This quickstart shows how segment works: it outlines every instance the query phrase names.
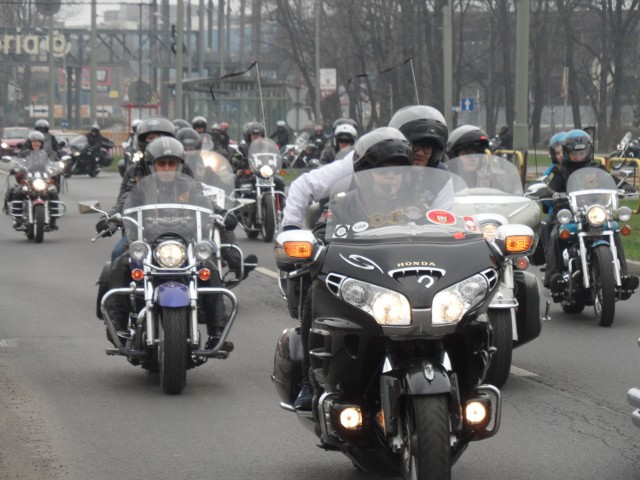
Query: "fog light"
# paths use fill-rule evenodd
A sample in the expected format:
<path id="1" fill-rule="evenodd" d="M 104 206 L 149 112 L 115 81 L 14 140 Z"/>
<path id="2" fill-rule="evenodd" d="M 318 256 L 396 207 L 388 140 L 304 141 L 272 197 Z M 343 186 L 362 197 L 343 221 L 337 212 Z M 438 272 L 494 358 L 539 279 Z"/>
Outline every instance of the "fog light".
<path id="1" fill-rule="evenodd" d="M 340 423 L 344 428 L 349 429 L 356 429 L 362 426 L 362 415 L 360 409 L 357 407 L 348 407 L 341 411 L 339 419 Z"/>
<path id="2" fill-rule="evenodd" d="M 489 414 L 488 406 L 481 400 L 472 400 L 466 404 L 465 409 L 465 417 L 467 422 L 472 425 L 476 425 L 484 423 L 488 420 Z"/>

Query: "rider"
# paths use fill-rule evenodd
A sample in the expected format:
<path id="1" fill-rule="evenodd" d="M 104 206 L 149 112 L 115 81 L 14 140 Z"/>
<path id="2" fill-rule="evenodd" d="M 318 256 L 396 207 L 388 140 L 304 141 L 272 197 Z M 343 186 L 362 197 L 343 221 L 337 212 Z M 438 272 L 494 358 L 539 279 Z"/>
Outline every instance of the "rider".
<path id="1" fill-rule="evenodd" d="M 214 210 L 212 203 L 204 194 L 200 183 L 191 177 L 181 175 L 185 158 L 183 145 L 174 138 L 163 137 L 154 140 L 145 148 L 144 160 L 149 166 L 151 172 L 156 174 L 157 183 L 153 199 L 145 199 L 145 188 L 135 188 L 131 190 L 124 201 L 123 210 L 142 205 L 147 201 L 153 203 L 187 203 Z M 221 335 L 228 318 L 220 304 L 225 305 L 219 301 L 220 294 L 203 296 L 203 307 L 209 336 L 205 348 L 209 348 L 217 342 Z M 129 309 L 127 295 L 115 295 L 109 298 L 106 305 L 108 313 L 118 331 L 127 329 Z M 126 251 L 116 259 L 111 271 L 111 288 L 126 287 L 130 281 L 129 255 Z M 213 275 L 204 284 L 209 287 L 221 287 L 221 281 L 218 275 Z M 210 270 L 219 274 L 212 263 Z"/>
<path id="2" fill-rule="evenodd" d="M 325 147 L 327 140 L 326 136 L 324 134 L 322 125 L 316 124 L 314 128 L 314 133 L 310 137 L 308 143 L 316 146 L 316 152 L 322 152 Z"/>
<path id="3" fill-rule="evenodd" d="M 283 120 L 279 120 L 276 125 L 277 125 L 276 131 L 271 134 L 269 138 L 270 138 L 279 146 L 277 147 L 281 149 L 289 143 L 289 133 L 286 124 Z"/>
<path id="4" fill-rule="evenodd" d="M 265 130 L 263 125 L 258 122 L 251 122 L 244 127 L 244 144 L 240 146 L 240 151 L 242 154 L 242 159 L 241 159 L 233 165 L 236 175 L 235 184 L 236 182 L 236 188 L 240 188 L 245 179 L 245 171 L 250 169 L 249 158 L 249 148 L 252 142 L 265 137 Z M 285 189 L 285 185 L 284 181 L 280 175 L 274 174 L 273 178 L 275 186 L 275 190 L 284 193 Z"/>
<path id="5" fill-rule="evenodd" d="M 105 153 L 101 150 L 102 148 L 109 149 L 114 147 L 114 142 L 102 135 L 100 131 L 100 127 L 96 124 L 93 124 L 86 136 L 89 147 L 97 147 L 100 157 L 100 164 L 105 166 Z"/>
<path id="6" fill-rule="evenodd" d="M 320 164 L 326 164 L 331 163 L 336 159 L 337 153 L 345 149 L 352 149 L 358 137 L 355 123 L 349 119 L 342 119 L 342 122 L 337 124 L 334 129 L 332 141 L 325 146 L 320 157 Z M 341 119 L 340 119 L 335 122 L 339 122 Z"/>
<path id="7" fill-rule="evenodd" d="M 56 161 L 60 152 L 61 148 L 57 140 L 54 136 L 49 133 L 49 121 L 42 119 L 40 119 L 35 122 L 35 129 L 43 134 L 44 138 L 42 149 L 48 153 L 52 161 Z"/>
<path id="8" fill-rule="evenodd" d="M 219 124 L 215 122 L 211 127 L 211 135 L 214 147 L 212 150 L 228 158 L 229 157 L 228 142 L 228 136 L 223 133 Z"/>
<path id="9" fill-rule="evenodd" d="M 197 116 L 193 118 L 191 126 L 195 131 L 199 133 L 202 139 L 203 143 L 203 149 L 205 150 L 212 151 L 214 147 L 213 141 L 210 134 L 207 132 L 207 128 L 208 124 L 206 118 L 202 116 Z"/>
<path id="10" fill-rule="evenodd" d="M 472 125 L 461 125 L 452 131 L 449 137 L 446 147 L 446 153 L 449 158 L 453 158 L 463 156 L 469 154 L 486 154 L 489 150 L 489 139 L 486 133 L 481 129 Z"/>

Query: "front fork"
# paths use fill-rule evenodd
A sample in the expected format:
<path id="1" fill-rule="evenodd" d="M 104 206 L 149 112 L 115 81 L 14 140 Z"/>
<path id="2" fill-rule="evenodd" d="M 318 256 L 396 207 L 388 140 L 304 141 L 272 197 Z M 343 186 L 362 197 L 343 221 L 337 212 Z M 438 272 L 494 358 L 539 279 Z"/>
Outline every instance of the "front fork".
<path id="1" fill-rule="evenodd" d="M 600 237 L 608 237 L 608 241 L 603 239 L 601 242 L 607 244 L 611 251 L 613 259 L 614 276 L 617 288 L 622 284 L 620 264 L 613 229 L 598 235 Z M 587 232 L 578 232 L 579 249 L 581 262 L 581 266 L 583 274 L 583 284 L 585 289 L 590 289 L 589 266 L 587 262 L 587 250 L 584 238 L 592 236 Z M 596 242 L 592 242 L 593 246 Z"/>

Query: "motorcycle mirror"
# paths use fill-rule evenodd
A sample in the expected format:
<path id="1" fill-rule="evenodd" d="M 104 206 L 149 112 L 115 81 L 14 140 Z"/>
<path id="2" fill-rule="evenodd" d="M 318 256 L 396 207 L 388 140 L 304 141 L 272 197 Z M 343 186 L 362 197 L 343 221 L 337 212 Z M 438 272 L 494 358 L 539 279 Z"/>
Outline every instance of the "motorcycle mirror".
<path id="1" fill-rule="evenodd" d="M 78 203 L 79 213 L 82 214 L 101 213 L 106 215 L 108 213 L 100 210 L 100 202 L 96 200 L 91 201 L 84 201 Z"/>
<path id="2" fill-rule="evenodd" d="M 2 156 L 1 159 L 3 162 L 8 163 L 12 161 L 12 157 L 10 156 Z"/>
<path id="3" fill-rule="evenodd" d="M 66 146 L 67 145 L 66 141 L 63 140 L 58 143 L 58 144 L 60 148 L 62 148 Z"/>

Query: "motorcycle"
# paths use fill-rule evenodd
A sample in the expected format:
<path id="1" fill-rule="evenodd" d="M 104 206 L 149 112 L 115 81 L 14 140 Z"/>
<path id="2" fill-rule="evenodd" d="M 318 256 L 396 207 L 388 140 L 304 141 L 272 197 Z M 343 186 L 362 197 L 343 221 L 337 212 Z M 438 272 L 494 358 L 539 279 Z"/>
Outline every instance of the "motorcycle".
<path id="1" fill-rule="evenodd" d="M 638 278 L 634 275 L 623 275 L 621 269 L 619 249 L 623 247 L 615 238 L 619 235 L 628 235 L 631 231 L 630 226 L 621 224 L 630 220 L 632 212 L 629 207 L 620 205 L 620 193 L 611 175 L 600 169 L 587 166 L 572 173 L 567 182 L 566 194 L 555 194 L 553 198 L 554 209 L 560 229 L 562 268 L 562 290 L 552 294 L 553 301 L 560 304 L 565 313 L 581 313 L 587 305 L 593 305 L 596 318 L 601 326 L 610 326 L 614 321 L 616 301 L 629 299 L 638 286 Z"/>
<path id="2" fill-rule="evenodd" d="M 238 173 L 238 186 L 233 193 L 233 197 L 238 203 L 243 204 L 245 208 L 238 210 L 238 223 L 250 239 L 255 239 L 261 234 L 265 242 L 271 242 L 279 228 L 282 218 L 282 213 L 286 197 L 283 191 L 276 190 L 275 176 L 281 172 L 282 159 L 277 146 L 273 141 L 267 138 L 261 138 L 250 143 L 248 155 L 249 168 Z"/>
<path id="3" fill-rule="evenodd" d="M 118 163 L 118 170 L 121 177 L 124 177 L 125 173 L 129 167 L 139 160 L 142 156 L 142 153 L 138 153 L 133 141 L 134 140 L 127 140 L 121 144 L 123 154 L 121 158 Z"/>
<path id="4" fill-rule="evenodd" d="M 488 309 L 497 293 L 509 259 L 526 253 L 533 244 L 533 232 L 527 225 L 501 225 L 492 240 L 486 240 L 472 215 L 458 216 L 446 210 L 431 207 L 434 193 L 455 182 L 457 195 L 463 195 L 467 185 L 445 170 L 404 167 L 390 167 L 403 178 L 402 194 L 381 204 L 380 195 L 371 188 L 370 170 L 355 174 L 349 188 L 334 188 L 324 238 L 319 230 L 292 230 L 279 233 L 274 254 L 281 274 L 279 284 L 291 312 L 299 312 L 304 284 L 311 284 L 306 293 L 312 295 L 312 323 L 308 346 L 311 365 L 309 376 L 315 388 L 311 411 L 296 410 L 293 406 L 301 379 L 302 346 L 299 328 L 286 328 L 277 341 L 272 378 L 284 409 L 297 415 L 298 419 L 319 437 L 321 449 L 343 452 L 360 471 L 420 480 L 450 478 L 451 467 L 471 442 L 496 435 L 501 419 L 501 395 L 497 386 L 482 384 L 494 351 Z M 386 168 L 378 168 L 379 177 L 387 176 Z"/>
<path id="5" fill-rule="evenodd" d="M 113 157 L 109 153 L 109 149 L 113 148 L 113 142 L 103 142 L 99 145 L 89 145 L 87 139 L 83 136 L 71 142 L 70 147 L 72 152 L 70 156 L 70 161 L 67 166 L 64 173 L 65 177 L 69 178 L 73 175 L 87 174 L 91 177 L 96 177 L 102 169 L 110 166 L 113 161 Z"/>
<path id="6" fill-rule="evenodd" d="M 111 234 L 118 223 L 123 226 L 130 243 L 131 285 L 123 288 L 110 288 L 101 283 L 99 290 L 99 315 L 106 323 L 108 334 L 116 347 L 107 349 L 107 355 L 124 355 L 133 366 L 141 365 L 143 369 L 160 372 L 160 384 L 165 393 L 178 394 L 185 388 L 187 370 L 202 365 L 210 358 L 226 359 L 234 347 L 227 340 L 237 314 L 237 299 L 231 291 L 222 287 L 200 286 L 215 274 L 215 259 L 220 246 L 213 241 L 215 225 L 224 225 L 224 219 L 209 209 L 186 203 L 148 203 L 124 211 L 121 218 L 113 217 L 109 220 L 113 226 L 97 234 L 92 240 Z M 204 298 L 208 295 L 222 295 L 231 306 L 228 320 L 221 335 L 215 344 L 201 346 L 203 338 L 198 326 L 205 323 Z M 117 331 L 106 307 L 109 297 L 123 295 L 129 299 L 130 312 L 126 331 Z M 138 187 L 150 193 L 143 198 L 156 199 L 156 174 L 143 177 Z M 98 212 L 106 215 L 97 202 L 79 203 L 80 213 Z M 109 262 L 103 269 L 99 282 L 108 280 Z"/>
<path id="7" fill-rule="evenodd" d="M 20 186 L 18 190 L 14 190 L 13 199 L 7 202 L 7 212 L 14 222 L 14 228 L 18 231 L 24 233 L 28 240 L 33 240 L 37 243 L 43 243 L 44 233 L 56 229 L 52 224 L 52 219 L 62 217 L 66 210 L 65 204 L 58 199 L 59 185 L 59 180 L 64 169 L 63 162 L 53 162 L 44 150 L 32 150 L 24 157 L 2 157 L 3 162 L 14 162 L 15 166 L 11 171 Z"/>
<path id="8" fill-rule="evenodd" d="M 475 214 L 475 218 L 486 239 L 491 240 L 500 226 L 512 223 L 524 224 L 531 228 L 538 241 L 541 223 L 540 209 L 536 202 L 524 196 L 518 168 L 505 158 L 498 156 L 473 154 L 451 159 L 447 162 L 448 170 L 463 177 L 469 187 L 468 196 L 459 197 L 453 211 L 462 215 Z M 505 273 L 500 284 L 498 293 L 489 306 L 488 315 L 493 329 L 494 341 L 497 351 L 493 354 L 490 367 L 484 381 L 500 388 L 506 383 L 510 373 L 513 348 L 523 345 L 538 337 L 542 331 L 539 308 L 540 289 L 537 278 L 534 274 L 526 270 L 530 262 L 524 256 L 505 261 Z"/>
<path id="9" fill-rule="evenodd" d="M 640 159 L 640 139 L 633 139 L 631 132 L 627 132 L 616 146 L 616 150 L 610 153 L 609 158 L 624 159 Z M 619 170 L 626 166 L 630 166 L 635 168 L 635 162 L 617 161 L 615 162 L 611 162 L 611 166 L 612 170 Z"/>

